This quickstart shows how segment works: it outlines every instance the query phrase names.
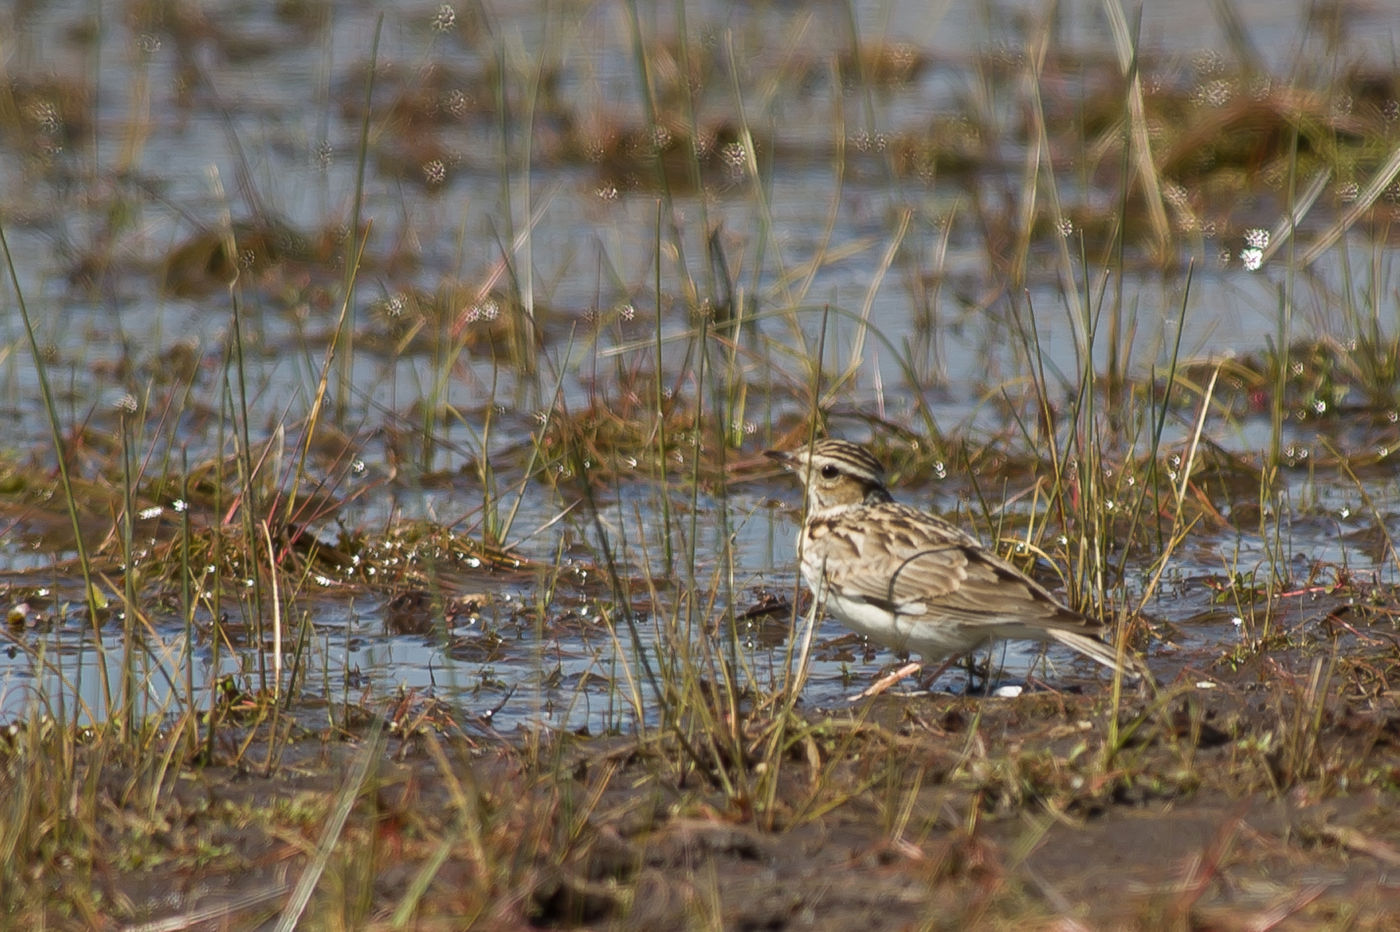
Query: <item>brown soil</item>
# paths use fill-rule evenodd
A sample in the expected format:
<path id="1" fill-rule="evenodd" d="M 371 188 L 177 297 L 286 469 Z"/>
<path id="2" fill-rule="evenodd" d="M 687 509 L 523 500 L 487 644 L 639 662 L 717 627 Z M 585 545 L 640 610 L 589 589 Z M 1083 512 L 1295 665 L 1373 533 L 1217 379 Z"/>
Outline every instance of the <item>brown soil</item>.
<path id="1" fill-rule="evenodd" d="M 311 926 L 389 926 L 397 916 L 420 928 L 560 927 L 781 929 L 1044 928 L 1400 928 L 1400 812 L 1394 804 L 1400 773 L 1400 711 L 1388 679 L 1398 662 L 1392 647 L 1374 644 L 1343 659 L 1259 656 L 1229 675 L 1182 670 L 1177 685 L 1124 696 L 1115 717 L 1105 681 L 1039 689 L 1011 699 L 942 695 L 886 696 L 852 710 L 804 710 L 791 751 L 776 762 L 778 792 L 762 807 L 763 766 L 728 767 L 729 793 L 716 770 L 693 765 L 676 740 L 573 736 L 473 740 L 460 731 L 422 731 L 414 738 L 299 739 L 266 775 L 231 766 L 192 767 L 162 792 L 145 856 L 133 859 L 118 836 L 86 876 L 114 907 L 110 923 L 155 922 L 157 927 L 241 928 L 271 926 L 320 852 L 330 852 L 303 917 Z M 347 792 L 355 798 L 344 828 L 327 843 L 327 821 Z M 366 759 L 372 764 L 358 789 L 349 777 Z M 1118 751 L 1107 753 L 1113 721 L 1119 722 Z"/>

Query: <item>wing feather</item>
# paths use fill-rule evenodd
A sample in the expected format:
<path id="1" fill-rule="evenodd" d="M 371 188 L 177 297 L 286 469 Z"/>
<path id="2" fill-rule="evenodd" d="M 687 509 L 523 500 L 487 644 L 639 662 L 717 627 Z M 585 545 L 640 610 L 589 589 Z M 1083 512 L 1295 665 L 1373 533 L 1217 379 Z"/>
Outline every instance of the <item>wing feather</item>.
<path id="1" fill-rule="evenodd" d="M 1103 628 L 1098 622 L 1063 607 L 1047 590 L 982 546 L 974 537 L 937 517 L 906 506 L 889 504 L 817 521 L 803 559 L 815 569 L 824 564 L 828 582 L 847 598 L 867 601 L 904 615 L 999 627 L 998 636 L 1043 636 L 1047 628 L 1094 635 Z M 1014 631 L 1023 626 L 1041 631 L 1025 635 Z"/>

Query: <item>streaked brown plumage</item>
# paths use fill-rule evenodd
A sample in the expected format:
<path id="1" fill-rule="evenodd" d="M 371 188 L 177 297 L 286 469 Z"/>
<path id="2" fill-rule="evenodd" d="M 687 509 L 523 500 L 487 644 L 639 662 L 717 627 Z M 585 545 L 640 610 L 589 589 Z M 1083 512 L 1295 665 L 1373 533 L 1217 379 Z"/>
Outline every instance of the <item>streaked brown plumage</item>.
<path id="1" fill-rule="evenodd" d="M 826 610 L 852 629 L 885 646 L 920 655 L 925 661 L 936 662 L 964 655 L 997 639 L 1028 639 L 1062 644 L 1108 667 L 1137 675 L 1141 667 L 1129 657 L 1122 660 L 1103 639 L 1104 624 L 1064 606 L 1045 588 L 986 548 L 974 537 L 934 515 L 894 502 L 884 484 L 882 464 L 864 448 L 847 441 L 828 439 L 794 452 L 767 451 L 807 484 L 807 518 L 799 537 L 802 576 Z"/>

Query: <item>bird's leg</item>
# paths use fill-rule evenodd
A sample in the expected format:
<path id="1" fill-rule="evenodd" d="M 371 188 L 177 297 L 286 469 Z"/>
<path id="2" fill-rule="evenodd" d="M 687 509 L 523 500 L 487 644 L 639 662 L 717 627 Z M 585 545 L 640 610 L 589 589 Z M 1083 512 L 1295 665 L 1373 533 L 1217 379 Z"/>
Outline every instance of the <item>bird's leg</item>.
<path id="1" fill-rule="evenodd" d="M 990 685 L 991 662 L 990 654 L 979 670 L 977 652 L 975 651 L 962 658 L 964 670 L 967 675 L 965 690 L 965 695 L 972 695 L 976 692 L 986 695 Z M 980 674 L 981 684 L 974 685 Z"/>
<path id="2" fill-rule="evenodd" d="M 848 698 L 852 702 L 877 695 L 887 690 L 901 680 L 922 670 L 922 663 L 910 662 L 881 678 L 859 694 Z M 961 659 L 955 656 L 946 660 L 931 673 L 920 677 L 921 689 L 930 690 L 938 678 Z"/>
<path id="3" fill-rule="evenodd" d="M 965 695 L 990 695 L 994 675 L 999 675 L 1005 667 L 994 664 L 997 641 L 992 641 L 987 644 L 985 657 L 980 652 L 979 648 L 957 659 L 961 660 L 963 668 L 967 675 Z"/>

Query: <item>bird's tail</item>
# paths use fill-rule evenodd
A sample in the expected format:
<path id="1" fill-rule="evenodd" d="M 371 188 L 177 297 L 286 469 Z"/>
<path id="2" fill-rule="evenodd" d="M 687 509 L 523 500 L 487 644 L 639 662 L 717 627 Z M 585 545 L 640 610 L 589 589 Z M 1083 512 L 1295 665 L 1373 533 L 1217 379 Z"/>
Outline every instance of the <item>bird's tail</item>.
<path id="1" fill-rule="evenodd" d="M 1074 650 L 1115 671 L 1120 671 L 1126 676 L 1137 678 L 1151 678 L 1150 671 L 1144 662 L 1127 650 L 1120 656 L 1114 645 L 1090 636 L 1070 630 L 1060 629 L 1051 629 L 1048 633 L 1055 641 Z"/>

